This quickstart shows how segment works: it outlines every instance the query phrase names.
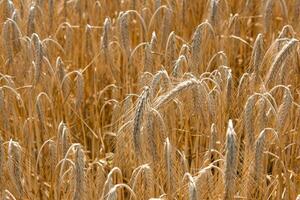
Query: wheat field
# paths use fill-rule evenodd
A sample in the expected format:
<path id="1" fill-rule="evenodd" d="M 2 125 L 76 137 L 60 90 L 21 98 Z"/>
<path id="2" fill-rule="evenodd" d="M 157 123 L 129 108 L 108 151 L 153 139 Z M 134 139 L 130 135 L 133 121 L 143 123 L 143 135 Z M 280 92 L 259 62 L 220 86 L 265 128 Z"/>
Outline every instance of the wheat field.
<path id="1" fill-rule="evenodd" d="M 0 199 L 7 200 L 123 200 L 174 199 L 178 200 L 259 199 L 267 200 L 300 199 L 300 43 L 300 0 L 48 0 L 1 0 L 0 5 L 1 36 L 0 61 Z"/>

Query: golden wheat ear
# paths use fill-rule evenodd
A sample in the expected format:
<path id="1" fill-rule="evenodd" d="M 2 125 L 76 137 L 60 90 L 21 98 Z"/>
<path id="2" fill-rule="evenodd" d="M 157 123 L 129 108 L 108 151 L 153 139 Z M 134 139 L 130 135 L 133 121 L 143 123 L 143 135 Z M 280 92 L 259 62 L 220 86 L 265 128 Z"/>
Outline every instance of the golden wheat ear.
<path id="1" fill-rule="evenodd" d="M 233 199 L 235 194 L 235 188 L 237 172 L 237 148 L 236 133 L 235 133 L 232 120 L 230 119 L 228 123 L 228 126 L 226 134 L 226 150 L 225 159 L 224 180 L 224 191 L 225 191 L 224 195 L 224 199 Z"/>

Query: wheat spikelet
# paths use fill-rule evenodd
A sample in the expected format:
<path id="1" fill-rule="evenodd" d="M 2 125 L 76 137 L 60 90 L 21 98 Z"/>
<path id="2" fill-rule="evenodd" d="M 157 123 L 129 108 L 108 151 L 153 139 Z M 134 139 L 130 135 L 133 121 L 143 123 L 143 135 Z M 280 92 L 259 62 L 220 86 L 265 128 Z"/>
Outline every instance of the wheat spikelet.
<path id="1" fill-rule="evenodd" d="M 279 72 L 278 77 L 278 84 L 285 85 L 288 79 L 286 79 L 290 76 L 289 72 L 291 71 L 290 66 L 287 65 L 286 67 L 282 67 Z"/>
<path id="2" fill-rule="evenodd" d="M 191 178 L 191 181 L 189 183 L 189 199 L 192 200 L 196 200 L 197 198 L 197 190 L 195 184 L 195 183 Z"/>
<path id="3" fill-rule="evenodd" d="M 88 24 L 87 23 L 85 30 L 85 47 L 86 55 L 89 55 L 87 56 L 92 57 L 94 53 L 93 52 L 93 48 L 92 33 L 91 26 Z"/>
<path id="4" fill-rule="evenodd" d="M 196 30 L 193 35 L 191 49 L 191 65 L 190 67 L 192 72 L 198 72 L 198 66 L 201 60 L 201 51 L 202 37 L 202 27 L 204 26 L 198 26 Z"/>
<path id="5" fill-rule="evenodd" d="M 209 18 L 209 23 L 213 26 L 215 26 L 218 20 L 219 20 L 218 15 L 219 17 L 218 12 L 218 5 L 219 1 L 217 0 L 211 0 L 210 3 L 210 10 L 208 20 Z"/>
<path id="6" fill-rule="evenodd" d="M 73 200 L 81 200 L 85 199 L 86 194 L 85 193 L 85 177 L 84 166 L 85 164 L 84 153 L 80 145 L 79 144 L 76 148 L 75 153 L 75 184 Z"/>
<path id="7" fill-rule="evenodd" d="M 228 127 L 226 135 L 226 148 L 224 178 L 225 190 L 224 199 L 232 199 L 234 198 L 235 190 L 236 168 L 237 170 L 237 150 L 236 135 L 234 130 L 232 121 L 230 120 L 229 119 L 228 126 Z"/>
<path id="8" fill-rule="evenodd" d="M 104 199 L 109 200 L 115 200 L 119 199 L 117 197 L 117 189 L 122 188 L 122 187 L 126 189 L 129 193 L 130 196 L 129 196 L 131 200 L 132 196 L 135 200 L 136 198 L 136 196 L 133 190 L 126 184 L 120 183 L 121 184 L 117 184 L 112 187 L 106 196 L 106 198 Z"/>
<path id="9" fill-rule="evenodd" d="M 184 63 L 187 63 L 187 60 L 185 56 L 184 55 L 180 55 L 178 59 L 176 61 L 173 69 L 172 74 L 174 77 L 178 77 L 180 73 L 179 72 L 181 68 L 182 70 Z"/>
<path id="10" fill-rule="evenodd" d="M 144 90 L 139 99 L 135 114 L 134 119 L 133 137 L 134 149 L 136 155 L 138 159 L 141 159 L 142 154 L 141 143 L 140 134 L 142 123 L 143 117 L 145 110 L 146 105 L 148 98 L 149 92 L 149 88 L 145 86 Z"/>
<path id="11" fill-rule="evenodd" d="M 109 44 L 111 36 L 111 22 L 110 18 L 106 17 L 103 26 L 104 27 L 103 34 L 101 38 L 101 47 L 104 52 L 105 63 L 109 63 L 107 62 L 111 59 L 109 59 Z"/>
<path id="12" fill-rule="evenodd" d="M 12 45 L 15 53 L 18 53 L 21 49 L 21 44 L 20 40 L 22 35 L 21 36 L 21 32 L 17 24 L 18 21 L 20 21 L 18 12 L 17 11 L 16 9 L 13 13 L 12 18 L 11 24 L 12 28 L 12 40 L 13 38 Z"/>
<path id="13" fill-rule="evenodd" d="M 82 103 L 83 103 L 84 97 L 84 79 L 81 71 L 77 71 L 76 88 L 76 100 L 75 104 L 77 109 L 79 109 Z"/>
<path id="14" fill-rule="evenodd" d="M 62 131 L 61 140 L 61 146 L 63 157 L 65 156 L 68 150 L 70 145 L 69 144 L 68 138 L 69 132 L 68 128 L 64 125 L 64 127 Z"/>
<path id="15" fill-rule="evenodd" d="M 183 56 L 188 57 L 188 53 L 190 50 L 189 46 L 185 44 L 183 44 L 180 50 L 179 55 L 185 55 Z"/>
<path id="16" fill-rule="evenodd" d="M 125 55 L 128 59 L 131 51 L 130 47 L 129 30 L 129 14 L 125 12 L 126 13 L 121 13 L 119 17 L 119 23 L 120 33 L 119 39 L 120 37 L 120 43 L 123 50 L 124 48 L 124 51 Z"/>
<path id="17" fill-rule="evenodd" d="M 207 65 L 207 67 L 206 71 L 211 71 L 211 69 L 213 65 L 212 65 L 215 59 L 216 60 L 219 56 L 220 62 L 221 60 L 221 65 L 227 66 L 228 64 L 228 59 L 226 55 L 223 51 L 220 51 L 218 52 L 212 57 Z"/>
<path id="18" fill-rule="evenodd" d="M 64 158 L 69 148 L 69 144 L 68 137 L 69 132 L 68 128 L 64 122 L 62 121 L 61 121 L 58 127 L 58 134 L 57 139 L 58 137 L 58 152 L 60 152 L 60 158 Z"/>
<path id="19" fill-rule="evenodd" d="M 180 83 L 174 88 L 164 95 L 159 98 L 156 102 L 156 108 L 159 109 L 159 108 L 170 100 L 177 96 L 180 93 L 186 89 L 187 89 L 199 83 L 198 82 L 198 81 L 192 78 L 192 79 L 187 80 Z"/>
<path id="20" fill-rule="evenodd" d="M 151 47 L 151 44 L 146 44 L 145 49 L 144 58 L 145 56 L 144 61 L 144 70 L 142 71 L 148 72 L 152 72 L 153 70 L 154 61 L 153 59 Z"/>
<path id="21" fill-rule="evenodd" d="M 34 64 L 35 68 L 34 79 L 34 84 L 37 84 L 39 82 L 41 75 L 42 62 L 43 56 L 43 49 L 42 44 L 40 40 L 38 35 L 35 32 L 33 35 L 32 33 L 31 41 L 33 42 L 34 48 Z"/>
<path id="22" fill-rule="evenodd" d="M 51 171 L 52 177 L 54 177 L 55 169 L 55 167 L 57 163 L 57 146 L 55 142 L 53 141 L 52 140 L 49 144 L 49 148 L 50 162 Z"/>
<path id="23" fill-rule="evenodd" d="M 184 174 L 183 180 L 187 179 L 188 181 L 189 198 L 191 200 L 196 200 L 198 195 L 197 196 L 197 191 L 196 184 L 194 180 L 194 179 L 191 174 L 187 172 L 187 173 Z"/>
<path id="24" fill-rule="evenodd" d="M 279 71 L 283 64 L 291 53 L 297 46 L 298 40 L 294 39 L 291 39 L 280 51 L 276 56 L 271 66 L 268 74 L 266 78 L 266 85 L 269 85 L 271 81 L 273 82 L 276 76 L 278 71 Z"/>
<path id="25" fill-rule="evenodd" d="M 36 6 L 34 5 L 32 5 L 29 10 L 29 14 L 27 24 L 27 35 L 29 35 L 29 36 L 33 34 L 34 32 L 35 34 L 35 20 L 36 10 Z"/>
<path id="26" fill-rule="evenodd" d="M 215 187 L 211 184 L 213 183 L 212 180 L 211 167 L 206 167 L 200 170 L 199 171 L 196 177 L 194 177 L 196 186 L 197 194 L 198 194 L 197 199 L 211 199 L 212 197 L 209 198 L 209 196 L 207 196 L 211 193 L 212 187 Z M 213 197 L 214 199 L 216 196 Z"/>
<path id="27" fill-rule="evenodd" d="M 172 66 L 173 62 L 176 58 L 176 37 L 174 32 L 171 32 L 168 38 L 166 46 L 165 55 L 165 65 L 168 69 L 169 68 Z"/>
<path id="28" fill-rule="evenodd" d="M 292 26 L 290 25 L 285 25 L 282 29 L 280 33 L 279 34 L 278 39 L 281 39 L 288 38 L 288 34 L 290 33 L 293 38 L 295 35 L 295 31 L 294 31 Z"/>
<path id="29" fill-rule="evenodd" d="M 10 26 L 11 22 L 8 20 L 6 20 L 3 25 L 3 29 L 2 33 L 3 37 L 3 44 L 6 54 L 8 61 L 9 64 L 11 64 L 13 60 L 13 49 L 11 41 L 10 28 L 11 30 Z"/>
<path id="30" fill-rule="evenodd" d="M 3 1 L 4 7 L 4 14 L 3 12 L 4 19 L 10 18 L 15 9 L 14 6 L 13 2 L 10 0 L 5 0 Z"/>
<path id="31" fill-rule="evenodd" d="M 244 95 L 242 94 L 245 94 L 248 88 L 247 86 L 249 86 L 249 75 L 248 73 L 244 73 L 240 79 L 239 81 L 238 90 L 237 97 L 240 98 Z"/>
<path id="32" fill-rule="evenodd" d="M 273 11 L 274 3 L 276 3 L 272 0 L 267 0 L 264 7 L 263 16 L 264 32 L 266 33 L 271 32 L 272 24 Z"/>
<path id="33" fill-rule="evenodd" d="M 255 151 L 254 162 L 251 169 L 250 176 L 250 180 L 248 184 L 248 193 L 247 191 L 248 198 L 258 198 L 257 193 L 258 192 L 261 181 L 263 178 L 263 161 L 262 163 L 263 152 L 265 144 L 265 129 L 261 131 L 255 143 Z M 253 185 L 254 183 L 254 187 L 253 189 Z"/>
<path id="34" fill-rule="evenodd" d="M 8 126 L 8 118 L 6 113 L 7 113 L 5 106 L 5 99 L 3 87 L 0 87 L 0 109 L 2 112 L 2 121 L 4 129 L 5 130 L 7 130 Z"/>
<path id="35" fill-rule="evenodd" d="M 259 109 L 258 118 L 258 131 L 262 131 L 265 127 L 266 129 L 267 123 L 267 119 L 268 119 L 266 115 L 267 107 L 267 103 L 265 99 L 264 98 L 260 98 L 258 102 L 258 111 Z"/>
<path id="36" fill-rule="evenodd" d="M 286 89 L 284 93 L 283 103 L 279 107 L 276 119 L 276 130 L 281 132 L 286 124 L 286 120 L 287 120 L 290 109 L 291 109 L 293 100 L 292 95 L 289 89 Z"/>
<path id="37" fill-rule="evenodd" d="M 8 166 L 10 179 L 11 179 L 17 192 L 18 192 L 18 196 L 21 197 L 23 196 L 22 174 L 21 161 L 21 148 L 18 142 L 16 142 L 11 140 L 9 141 L 8 152 Z"/>
<path id="38" fill-rule="evenodd" d="M 193 34 L 191 48 L 191 54 L 190 67 L 192 72 L 196 72 L 197 73 L 199 72 L 198 67 L 202 60 L 202 46 L 205 27 L 207 27 L 212 34 L 213 32 L 213 30 L 209 22 L 207 21 L 206 21 L 197 26 L 197 27 L 194 33 Z"/>
<path id="39" fill-rule="evenodd" d="M 210 138 L 209 147 L 210 155 L 211 153 L 211 151 L 216 149 L 217 135 L 217 129 L 215 124 L 213 123 L 211 126 L 211 133 Z M 213 158 L 212 155 L 211 156 L 212 160 L 210 161 L 213 162 L 214 160 Z"/>
<path id="40" fill-rule="evenodd" d="M 155 96 L 157 92 L 159 85 L 160 81 L 163 80 L 163 87 L 161 88 L 168 89 L 170 85 L 170 80 L 166 71 L 165 70 L 161 70 L 157 72 L 154 76 L 151 83 L 150 92 L 149 90 L 150 95 L 150 99 L 153 99 Z"/>
<path id="41" fill-rule="evenodd" d="M 231 70 L 230 70 L 227 76 L 226 89 L 226 113 L 228 113 L 228 115 L 231 119 L 232 115 L 231 117 L 232 112 L 231 109 L 232 111 L 232 107 L 231 104 L 232 106 L 231 100 L 232 102 L 232 86 L 233 88 L 232 83 L 233 85 L 232 81 L 232 77 Z"/>
<path id="42" fill-rule="evenodd" d="M 252 63 L 251 69 L 252 68 L 254 73 L 255 73 L 257 77 L 259 73 L 259 68 L 262 62 L 263 56 L 263 36 L 262 34 L 258 34 L 254 43 L 253 47 L 252 56 L 251 54 L 251 59 L 250 63 Z"/>
<path id="43" fill-rule="evenodd" d="M 149 147 L 150 145 L 150 150 L 152 158 L 153 162 L 154 161 L 158 158 L 156 139 L 155 141 L 154 122 L 154 116 L 153 112 L 147 112 L 146 119 L 147 123 L 146 124 L 147 140 Z"/>
<path id="44" fill-rule="evenodd" d="M 111 189 L 114 187 L 113 182 L 113 174 L 115 173 L 119 174 L 119 175 L 122 179 L 123 177 L 121 170 L 117 167 L 113 167 L 115 168 L 111 169 L 107 175 L 107 177 L 103 187 L 103 190 L 101 199 L 104 199 L 105 196 L 107 196 Z"/>
<path id="45" fill-rule="evenodd" d="M 151 50 L 154 51 L 158 51 L 157 37 L 155 32 L 152 32 L 152 34 L 150 42 Z"/>
<path id="46" fill-rule="evenodd" d="M 154 187 L 153 183 L 154 179 L 152 170 L 148 164 L 143 164 L 145 165 L 142 165 L 133 170 L 132 175 L 130 180 L 130 184 L 132 189 L 135 193 L 135 194 L 139 195 L 141 199 L 148 199 L 154 195 Z"/>
<path id="47" fill-rule="evenodd" d="M 253 150 L 254 146 L 254 129 L 253 125 L 254 121 L 253 111 L 255 103 L 255 98 L 254 96 L 250 96 L 247 101 L 245 106 L 244 113 L 244 121 L 245 131 L 249 147 L 251 151 Z"/>
<path id="48" fill-rule="evenodd" d="M 163 49 L 166 45 L 167 39 L 169 35 L 169 34 L 171 31 L 172 13 L 173 11 L 171 9 L 167 8 L 166 10 L 165 8 L 165 13 L 163 18 L 162 21 L 163 19 L 162 32 L 161 49 Z"/>
<path id="49" fill-rule="evenodd" d="M 97 165 L 95 179 L 95 184 L 96 188 L 103 188 L 105 180 L 106 173 L 104 169 L 104 168 L 100 162 L 99 161 L 99 165 L 97 162 Z M 96 198 L 99 199 L 100 199 L 102 194 L 101 195 L 101 191 L 94 192 L 96 193 Z"/>
<path id="50" fill-rule="evenodd" d="M 65 65 L 61 58 L 59 56 L 56 60 L 56 67 L 58 75 L 59 80 L 62 85 L 60 86 L 62 86 L 63 94 L 67 97 L 70 92 L 70 88 L 69 83 L 70 82 L 69 77 L 66 77 Z"/>
<path id="51" fill-rule="evenodd" d="M 36 101 L 36 105 L 35 103 L 37 113 L 41 128 L 44 129 L 45 127 L 45 117 L 42 106 L 42 103 L 40 99 L 41 99 L 41 95 L 44 93 L 41 93 L 37 96 Z"/>
<path id="52" fill-rule="evenodd" d="M 164 145 L 164 157 L 165 167 L 167 174 L 167 178 L 166 176 L 167 182 L 167 193 L 171 199 L 171 195 L 173 190 L 173 169 L 172 164 L 173 166 L 172 159 L 172 148 L 170 143 L 169 138 L 166 138 Z"/>
<path id="53" fill-rule="evenodd" d="M 207 118 L 206 118 L 204 113 L 206 113 L 207 103 L 207 92 L 204 85 L 203 86 L 203 82 L 196 85 L 191 89 L 192 93 L 193 104 L 195 111 L 196 114 L 201 116 L 201 117 L 205 124 L 206 122 L 207 124 Z"/>

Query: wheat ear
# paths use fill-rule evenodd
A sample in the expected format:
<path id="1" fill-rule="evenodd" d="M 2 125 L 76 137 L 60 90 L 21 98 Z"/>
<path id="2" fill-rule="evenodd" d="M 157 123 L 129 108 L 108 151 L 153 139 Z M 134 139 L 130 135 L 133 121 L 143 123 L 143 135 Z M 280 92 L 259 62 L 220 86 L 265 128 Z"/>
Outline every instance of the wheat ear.
<path id="1" fill-rule="evenodd" d="M 236 134 L 234 130 L 232 120 L 229 120 L 228 125 L 228 127 L 226 135 L 226 148 L 225 163 L 224 182 L 225 186 L 225 190 L 224 199 L 229 200 L 234 198 L 235 188 L 235 184 L 237 165 L 237 151 Z"/>
<path id="2" fill-rule="evenodd" d="M 149 92 L 149 88 L 145 86 L 144 90 L 139 99 L 135 114 L 134 119 L 133 139 L 134 146 L 134 150 L 138 160 L 142 158 L 142 154 L 141 143 L 140 134 L 142 123 L 142 121 L 146 105 L 148 98 Z"/>
<path id="3" fill-rule="evenodd" d="M 282 66 L 283 64 L 291 53 L 291 52 L 297 48 L 298 40 L 296 39 L 291 39 L 280 51 L 276 56 L 271 66 L 268 74 L 266 78 L 266 84 L 264 85 L 269 85 L 271 81 L 273 81 L 275 78 L 278 72 Z"/>
<path id="4" fill-rule="evenodd" d="M 21 161 L 21 148 L 18 142 L 16 142 L 11 140 L 9 141 L 8 154 L 8 166 L 10 179 L 11 179 L 18 193 L 18 196 L 21 197 L 23 196 L 22 174 Z"/>
<path id="5" fill-rule="evenodd" d="M 78 145 L 77 147 L 76 145 L 75 156 L 75 182 L 74 195 L 73 200 L 81 200 L 85 199 L 85 175 L 84 166 L 85 162 L 84 157 L 84 153 L 80 145 Z"/>

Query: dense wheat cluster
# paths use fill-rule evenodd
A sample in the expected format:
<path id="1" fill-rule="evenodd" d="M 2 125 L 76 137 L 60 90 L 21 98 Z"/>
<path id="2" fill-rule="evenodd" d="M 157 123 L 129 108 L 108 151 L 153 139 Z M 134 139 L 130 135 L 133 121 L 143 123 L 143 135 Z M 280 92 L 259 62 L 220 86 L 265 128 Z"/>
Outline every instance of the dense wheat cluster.
<path id="1" fill-rule="evenodd" d="M 30 200 L 39 199 L 68 200 L 121 200 L 176 199 L 180 200 L 225 199 L 296 199 L 300 192 L 300 43 L 300 0 L 69 0 L 1 0 L 0 5 L 1 37 L 0 60 L 0 199 L 8 200 L 19 199 Z"/>

